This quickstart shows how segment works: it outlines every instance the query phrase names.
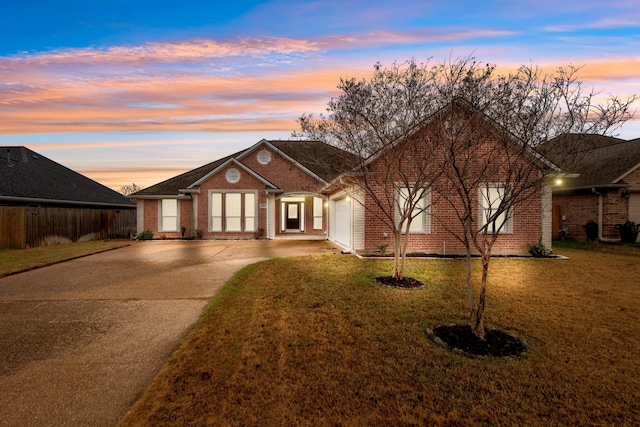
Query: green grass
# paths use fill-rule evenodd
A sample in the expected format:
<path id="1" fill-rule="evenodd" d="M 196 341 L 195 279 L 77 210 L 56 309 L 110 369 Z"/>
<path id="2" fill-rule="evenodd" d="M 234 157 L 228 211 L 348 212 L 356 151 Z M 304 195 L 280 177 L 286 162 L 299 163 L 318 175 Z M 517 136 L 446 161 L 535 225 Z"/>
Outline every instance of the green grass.
<path id="1" fill-rule="evenodd" d="M 391 271 L 391 260 L 364 260 L 337 255 L 262 262 L 238 273 L 210 306 L 208 312 L 121 423 L 125 425 L 626 425 L 640 425 L 640 284 L 640 251 L 631 247 L 578 247 L 564 243 L 555 246 L 555 252 L 571 257 L 567 260 L 529 259 L 493 259 L 491 267 L 487 305 L 488 324 L 524 338 L 532 348 L 527 356 L 520 359 L 471 359 L 442 349 L 425 337 L 425 329 L 441 324 L 466 321 L 466 299 L 463 260 L 408 260 L 408 273 L 427 284 L 421 290 L 396 290 L 377 285 L 371 278 Z"/>
<path id="2" fill-rule="evenodd" d="M 119 240 L 107 241 L 92 241 L 77 243 L 55 245 L 26 249 L 12 249 L 0 248 L 0 277 L 49 265 L 80 257 L 89 255 L 129 245 L 130 241 Z"/>

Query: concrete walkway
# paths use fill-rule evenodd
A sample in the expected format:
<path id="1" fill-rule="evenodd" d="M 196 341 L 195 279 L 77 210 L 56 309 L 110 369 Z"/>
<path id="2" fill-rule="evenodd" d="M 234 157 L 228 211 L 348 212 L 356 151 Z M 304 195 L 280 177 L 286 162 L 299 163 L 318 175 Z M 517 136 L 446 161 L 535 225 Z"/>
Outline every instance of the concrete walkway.
<path id="1" fill-rule="evenodd" d="M 326 241 L 156 241 L 134 243 L 128 247 L 0 279 L 0 426 L 114 426 L 149 384 L 162 365 L 183 339 L 186 332 L 197 320 L 210 300 L 236 271 L 249 264 L 269 258 L 340 252 Z"/>

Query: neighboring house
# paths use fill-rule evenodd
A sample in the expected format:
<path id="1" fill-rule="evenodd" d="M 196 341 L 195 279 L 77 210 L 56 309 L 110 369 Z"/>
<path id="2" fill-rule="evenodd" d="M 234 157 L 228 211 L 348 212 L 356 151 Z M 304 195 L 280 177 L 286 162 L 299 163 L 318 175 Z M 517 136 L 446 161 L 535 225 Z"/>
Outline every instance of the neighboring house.
<path id="1" fill-rule="evenodd" d="M 0 247 L 20 248 L 41 246 L 51 244 L 109 238 L 128 238 L 135 230 L 135 204 L 122 195 L 29 149 L 21 146 L 0 147 Z"/>
<path id="2" fill-rule="evenodd" d="M 578 174 L 577 178 L 566 178 L 562 184 L 553 188 L 553 226 L 554 238 L 560 238 L 562 234 L 568 233 L 567 238 L 586 239 L 585 225 L 589 220 L 598 223 L 600 240 L 619 239 L 619 234 L 615 226 L 628 220 L 640 223 L 640 138 L 628 141 L 611 137 L 578 135 L 563 135 L 572 147 L 583 146 L 582 153 L 578 152 L 575 165 L 565 166 L 566 171 Z M 548 155 L 553 161 L 555 156 L 551 149 Z M 555 160 L 562 166 L 562 159 Z M 553 144 L 558 142 L 553 140 L 546 144 Z"/>
<path id="3" fill-rule="evenodd" d="M 345 168 L 340 159 L 351 155 L 324 143 L 312 141 L 272 141 L 262 140 L 252 147 L 185 173 L 130 195 L 138 204 L 138 232 L 149 230 L 158 238 L 190 237 L 199 234 L 206 239 L 248 239 L 261 236 L 271 239 L 291 238 L 328 239 L 340 245 L 344 250 L 357 252 L 374 251 L 382 244 L 392 243 L 391 234 L 373 214 L 362 206 L 371 203 L 356 190 L 347 190 L 336 184 Z M 528 244 L 537 243 L 541 237 L 547 246 L 551 247 L 551 191 L 541 192 L 525 206 L 517 207 L 508 219 L 509 223 L 493 249 L 496 254 L 527 254 Z M 412 227 L 409 250 L 434 253 L 453 253 L 462 251 L 462 245 L 425 213 Z M 449 209 L 444 202 L 433 203 L 432 212 Z M 328 164 L 335 166 L 329 170 L 322 166 Z"/>

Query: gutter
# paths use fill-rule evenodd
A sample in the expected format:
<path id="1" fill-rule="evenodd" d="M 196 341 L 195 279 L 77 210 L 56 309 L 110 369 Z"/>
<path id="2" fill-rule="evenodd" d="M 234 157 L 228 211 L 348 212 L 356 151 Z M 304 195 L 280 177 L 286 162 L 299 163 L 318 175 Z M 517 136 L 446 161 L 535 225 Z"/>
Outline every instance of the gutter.
<path id="1" fill-rule="evenodd" d="M 11 196 L 0 196 L 0 201 L 6 201 L 27 203 L 48 204 L 54 204 L 71 205 L 82 206 L 105 207 L 137 209 L 135 205 L 114 203 L 98 202 L 88 202 L 68 200 L 47 199 L 41 198 L 30 198 Z"/>
<path id="2" fill-rule="evenodd" d="M 603 195 L 597 191 L 595 187 L 591 188 L 592 193 L 598 195 L 598 241 L 608 243 L 620 242 L 620 239 L 606 239 L 602 237 L 603 212 Z"/>

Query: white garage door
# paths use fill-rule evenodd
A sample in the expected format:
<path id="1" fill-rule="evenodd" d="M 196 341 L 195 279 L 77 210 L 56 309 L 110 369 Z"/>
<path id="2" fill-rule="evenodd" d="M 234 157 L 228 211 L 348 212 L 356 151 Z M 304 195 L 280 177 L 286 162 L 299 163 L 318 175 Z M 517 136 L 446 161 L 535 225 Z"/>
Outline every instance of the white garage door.
<path id="1" fill-rule="evenodd" d="M 640 223 L 640 194 L 631 194 L 629 200 L 629 220 L 636 223 Z M 640 235 L 639 237 L 637 241 L 640 241 Z"/>
<path id="2" fill-rule="evenodd" d="M 332 221 L 332 240 L 348 248 L 351 248 L 351 202 L 347 197 L 334 201 L 333 205 L 334 205 Z"/>

